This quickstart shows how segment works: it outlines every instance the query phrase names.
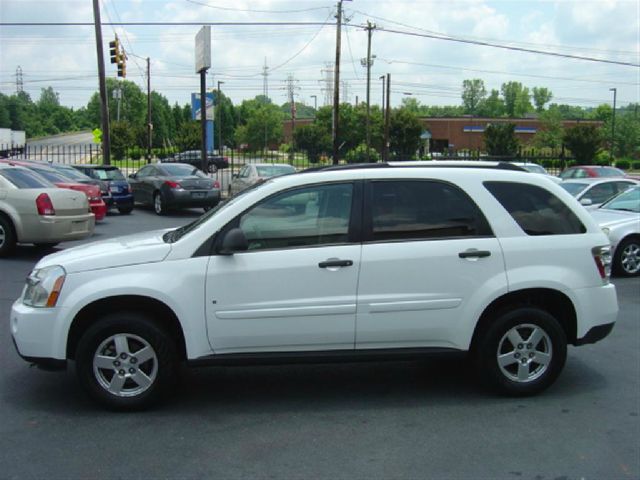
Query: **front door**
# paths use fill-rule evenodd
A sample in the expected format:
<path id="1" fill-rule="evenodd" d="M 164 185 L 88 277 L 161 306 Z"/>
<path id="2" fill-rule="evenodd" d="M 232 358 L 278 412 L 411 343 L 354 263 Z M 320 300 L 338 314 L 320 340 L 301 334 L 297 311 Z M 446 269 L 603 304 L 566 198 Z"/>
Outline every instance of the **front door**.
<path id="1" fill-rule="evenodd" d="M 352 182 L 302 187 L 267 198 L 231 222 L 223 231 L 236 227 L 242 228 L 249 244 L 249 250 L 227 256 L 214 254 L 209 260 L 206 284 L 206 312 L 209 340 L 215 353 L 354 349 L 357 280 L 360 264 L 361 245 L 355 237 L 351 213 L 360 197 L 355 194 L 358 186 Z"/>

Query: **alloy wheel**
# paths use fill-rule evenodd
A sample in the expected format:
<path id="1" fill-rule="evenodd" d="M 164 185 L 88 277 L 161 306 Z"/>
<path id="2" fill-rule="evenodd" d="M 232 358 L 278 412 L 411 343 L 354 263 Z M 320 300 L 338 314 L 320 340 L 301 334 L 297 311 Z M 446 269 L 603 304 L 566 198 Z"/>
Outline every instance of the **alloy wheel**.
<path id="1" fill-rule="evenodd" d="M 542 376 L 547 370 L 551 362 L 553 353 L 551 340 L 548 334 L 539 326 L 532 324 L 520 324 L 507 331 L 498 344 L 497 355 L 497 360 L 500 370 L 505 377 L 515 382 L 524 383 L 530 382 Z"/>
<path id="2" fill-rule="evenodd" d="M 123 333 L 113 335 L 104 340 L 98 347 L 93 358 L 93 372 L 99 385 L 114 396 L 121 397 L 134 397 L 143 393 L 151 387 L 156 379 L 158 371 L 158 359 L 152 346 L 144 339 L 136 335 Z"/>
<path id="3" fill-rule="evenodd" d="M 640 270 L 640 246 L 636 243 L 628 243 L 622 251 L 620 264 L 622 268 L 627 274 L 632 275 L 637 274 Z"/>

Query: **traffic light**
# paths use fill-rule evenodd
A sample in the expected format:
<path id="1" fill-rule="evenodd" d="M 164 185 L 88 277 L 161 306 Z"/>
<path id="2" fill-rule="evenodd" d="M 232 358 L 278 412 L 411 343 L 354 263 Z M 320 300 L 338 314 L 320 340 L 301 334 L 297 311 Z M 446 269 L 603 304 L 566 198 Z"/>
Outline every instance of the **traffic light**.
<path id="1" fill-rule="evenodd" d="M 117 66 L 117 76 L 119 77 L 126 78 L 126 64 L 125 57 L 123 57 L 120 62 Z"/>
<path id="2" fill-rule="evenodd" d="M 121 58 L 120 49 L 120 43 L 117 37 L 116 37 L 114 41 L 109 42 L 110 52 L 110 61 L 112 64 L 115 63 L 120 63 Z"/>

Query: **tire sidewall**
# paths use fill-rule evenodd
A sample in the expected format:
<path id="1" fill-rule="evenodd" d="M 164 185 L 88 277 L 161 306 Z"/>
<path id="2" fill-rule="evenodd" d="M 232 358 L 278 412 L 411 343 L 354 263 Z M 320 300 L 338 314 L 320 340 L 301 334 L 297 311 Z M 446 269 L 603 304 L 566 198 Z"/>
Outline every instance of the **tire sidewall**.
<path id="1" fill-rule="evenodd" d="M 15 247 L 16 240 L 13 228 L 13 226 L 10 221 L 5 218 L 4 216 L 0 215 L 0 228 L 3 230 L 5 238 L 0 247 L 0 257 L 8 255 Z"/>
<path id="2" fill-rule="evenodd" d="M 165 206 L 162 194 L 160 192 L 156 192 L 153 198 L 153 206 L 154 212 L 158 215 L 164 215 L 165 211 Z M 156 203 L 158 200 L 160 203 L 160 209 L 157 208 Z"/>
<path id="3" fill-rule="evenodd" d="M 523 396 L 536 394 L 548 388 L 558 377 L 566 361 L 567 345 L 566 334 L 556 319 L 546 311 L 535 307 L 517 307 L 499 313 L 486 329 L 477 345 L 474 354 L 476 364 L 480 375 L 488 385 L 503 394 L 513 396 Z M 508 378 L 503 374 L 497 361 L 497 354 L 499 343 L 505 334 L 514 327 L 525 324 L 532 324 L 542 329 L 550 338 L 552 350 L 551 361 L 546 371 L 537 379 L 524 383 L 516 382 Z"/>
<path id="4" fill-rule="evenodd" d="M 76 363 L 76 371 L 79 381 L 88 394 L 95 400 L 107 408 L 117 410 L 140 410 L 151 406 L 162 398 L 168 391 L 175 380 L 177 373 L 177 361 L 175 345 L 166 333 L 143 315 L 130 312 L 122 312 L 108 315 L 101 318 L 84 333 L 79 341 L 75 357 Z M 108 392 L 98 383 L 93 370 L 93 358 L 98 348 L 104 340 L 115 334 L 132 334 L 142 338 L 151 345 L 155 352 L 158 364 L 156 377 L 154 383 L 145 391 L 134 397 L 118 397 Z"/>

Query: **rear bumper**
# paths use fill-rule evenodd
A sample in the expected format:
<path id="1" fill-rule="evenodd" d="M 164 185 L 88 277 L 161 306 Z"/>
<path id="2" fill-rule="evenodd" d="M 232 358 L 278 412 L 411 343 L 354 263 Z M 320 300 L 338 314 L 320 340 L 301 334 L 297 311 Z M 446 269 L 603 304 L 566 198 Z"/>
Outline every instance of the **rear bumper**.
<path id="1" fill-rule="evenodd" d="M 38 216 L 38 223 L 33 223 L 29 225 L 24 225 L 24 229 L 23 236 L 17 239 L 19 243 L 50 243 L 83 239 L 91 235 L 94 232 L 96 216 L 92 213 L 88 213 L 83 215 L 69 216 Z"/>
<path id="2" fill-rule="evenodd" d="M 98 221 L 102 220 L 106 216 L 107 210 L 107 206 L 103 200 L 98 201 L 100 202 L 96 202 L 90 203 L 90 207 L 92 212 L 95 216 L 96 221 Z"/>
<path id="3" fill-rule="evenodd" d="M 214 207 L 220 202 L 220 191 L 216 189 L 216 190 L 201 191 L 181 190 L 172 190 L 166 193 L 165 200 L 167 207 L 187 208 L 194 207 Z"/>
<path id="4" fill-rule="evenodd" d="M 593 327 L 589 330 L 585 336 L 576 340 L 575 345 L 578 346 L 595 343 L 603 339 L 608 336 L 611 332 L 613 328 L 615 323 L 610 323 Z"/>

